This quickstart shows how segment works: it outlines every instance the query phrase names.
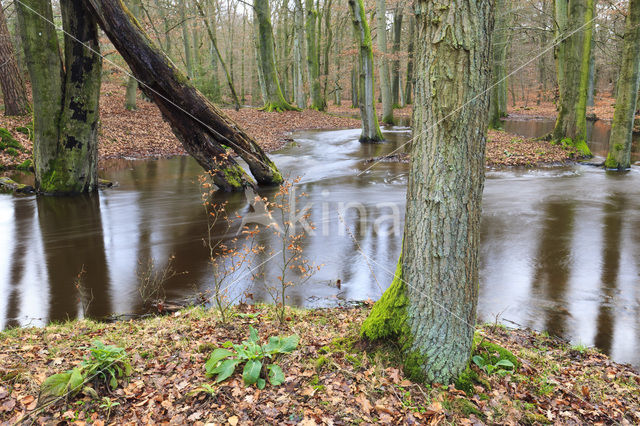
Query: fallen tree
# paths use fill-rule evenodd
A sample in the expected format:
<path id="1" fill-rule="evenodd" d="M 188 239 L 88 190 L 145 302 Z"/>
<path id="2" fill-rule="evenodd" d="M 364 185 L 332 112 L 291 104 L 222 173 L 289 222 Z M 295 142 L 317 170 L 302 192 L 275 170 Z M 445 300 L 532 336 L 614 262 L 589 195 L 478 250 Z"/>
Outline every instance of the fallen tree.
<path id="1" fill-rule="evenodd" d="M 187 78 L 150 39 L 130 12 L 117 0 L 84 0 L 85 4 L 93 13 L 99 25 L 129 66 L 133 74 L 139 80 L 141 90 L 157 105 L 188 153 L 196 159 L 203 168 L 211 173 L 214 183 L 224 191 L 237 191 L 253 185 L 252 180 L 242 168 L 227 151 L 224 146 L 228 146 L 246 162 L 258 184 L 267 185 L 276 185 L 282 182 L 282 176 L 275 165 L 257 143 L 241 129 L 235 122 L 209 101 L 196 89 L 189 82 Z"/>

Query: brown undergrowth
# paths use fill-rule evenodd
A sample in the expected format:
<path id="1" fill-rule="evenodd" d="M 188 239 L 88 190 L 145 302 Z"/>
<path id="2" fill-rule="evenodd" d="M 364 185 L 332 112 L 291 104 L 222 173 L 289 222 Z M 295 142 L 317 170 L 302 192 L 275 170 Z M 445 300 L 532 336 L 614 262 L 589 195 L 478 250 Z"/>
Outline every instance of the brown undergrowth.
<path id="1" fill-rule="evenodd" d="M 232 310 L 234 320 L 223 325 L 214 310 L 191 308 L 166 316 L 106 324 L 87 320 L 81 320 L 39 328 L 14 329 L 0 333 L 0 422 L 13 423 L 21 419 L 41 423 L 68 422 L 78 424 L 171 423 L 336 425 L 380 422 L 384 424 L 539 424 L 551 423 L 574 424 L 637 424 L 640 420 L 640 378 L 630 367 L 613 363 L 604 355 L 583 347 L 571 347 L 564 341 L 527 330 L 510 330 L 500 326 L 479 326 L 476 335 L 476 354 L 509 353 L 517 366 L 516 370 L 484 371 L 474 364 L 460 387 L 417 384 L 407 380 L 400 369 L 398 353 L 394 347 L 360 341 L 359 327 L 369 311 L 370 302 L 360 307 L 311 310 L 288 309 L 285 325 L 278 321 L 273 307 L 240 305 Z M 243 385 L 240 372 L 218 385 L 205 376 L 204 364 L 212 351 L 227 341 L 238 343 L 246 339 L 251 326 L 256 327 L 262 343 L 270 336 L 297 334 L 301 338 L 297 349 L 276 359 L 284 372 L 284 383 L 279 386 L 267 385 L 263 390 Z M 38 403 L 39 387 L 47 376 L 68 370 L 80 364 L 90 343 L 95 339 L 125 348 L 134 370 L 128 382 L 111 391 L 97 388 L 98 395 L 87 392 L 43 406 Z"/>

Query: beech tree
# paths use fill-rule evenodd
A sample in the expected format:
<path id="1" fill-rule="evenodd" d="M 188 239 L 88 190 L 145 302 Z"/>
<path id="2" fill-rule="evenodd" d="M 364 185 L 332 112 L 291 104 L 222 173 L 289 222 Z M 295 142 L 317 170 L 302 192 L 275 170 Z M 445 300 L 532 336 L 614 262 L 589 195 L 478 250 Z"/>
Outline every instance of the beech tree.
<path id="1" fill-rule="evenodd" d="M 586 111 L 589 82 L 589 67 L 591 52 L 594 10 L 594 0 L 556 0 L 555 12 L 558 29 L 558 35 L 562 40 L 556 50 L 556 56 L 560 97 L 560 107 L 554 130 L 552 134 L 552 140 L 575 147 L 581 155 L 590 157 L 591 153 L 586 142 Z"/>
<path id="2" fill-rule="evenodd" d="M 376 4 L 377 6 L 376 11 L 377 25 L 376 32 L 378 48 L 381 56 L 378 63 L 380 84 L 380 95 L 382 103 L 382 123 L 394 124 L 393 111 L 392 96 L 390 83 L 389 68 L 387 57 L 387 41 L 386 18 L 386 5 L 385 0 L 377 0 Z"/>
<path id="3" fill-rule="evenodd" d="M 64 33 L 64 68 L 60 57 L 56 28 L 46 20 L 53 21 L 53 12 L 50 0 L 23 0 L 16 3 L 19 25 L 32 87 L 34 116 L 34 163 L 36 188 L 42 193 L 72 193 L 93 191 L 97 189 L 97 154 L 98 106 L 102 67 L 99 49 L 96 20 L 82 2 L 71 0 L 60 0 Z"/>
<path id="4" fill-rule="evenodd" d="M 496 0 L 496 9 L 495 26 L 492 36 L 492 49 L 493 53 L 492 66 L 492 84 L 490 96 L 490 111 L 489 126 L 496 129 L 502 127 L 502 118 L 507 116 L 507 80 L 506 63 L 509 40 L 509 30 L 510 0 Z"/>
<path id="5" fill-rule="evenodd" d="M 475 327 L 478 292 L 478 247 L 488 109 L 487 87 L 491 77 L 490 42 L 493 23 L 493 2 L 489 0 L 455 0 L 445 3 L 416 0 L 417 30 L 413 127 L 414 137 L 410 151 L 411 162 L 407 193 L 407 205 L 402 254 L 391 286 L 374 306 L 362 327 L 362 334 L 370 339 L 394 339 L 400 344 L 405 355 L 404 362 L 406 373 L 414 379 L 446 384 L 456 379 L 465 369 L 469 360 Z"/>
<path id="6" fill-rule="evenodd" d="M 362 126 L 362 132 L 360 138 L 360 142 L 379 142 L 384 140 L 379 125 L 375 107 L 374 72 L 373 54 L 370 29 L 366 19 L 363 0 L 349 0 L 349 4 L 353 22 L 355 36 L 358 47 L 358 104 L 360 109 Z"/>
<path id="7" fill-rule="evenodd" d="M 2 92 L 5 109 L 4 114 L 8 116 L 19 115 L 26 115 L 29 111 L 29 104 L 23 79 L 17 64 L 14 48 L 11 39 L 2 5 L 0 3 L 0 88 Z"/>
<path id="8" fill-rule="evenodd" d="M 317 25 L 318 17 L 318 12 L 314 6 L 313 0 L 306 0 L 306 16 L 305 25 L 307 45 L 307 61 L 310 89 L 311 108 L 320 111 L 326 110 L 326 101 L 322 95 L 320 79 L 320 70 L 319 61 Z"/>
<path id="9" fill-rule="evenodd" d="M 632 138 L 638 91 L 640 84 L 640 0 L 629 0 L 629 9 L 626 20 L 624 39 L 623 58 L 617 88 L 617 92 L 614 115 L 610 134 L 608 155 L 604 166 L 610 169 L 626 170 L 630 167 Z"/>

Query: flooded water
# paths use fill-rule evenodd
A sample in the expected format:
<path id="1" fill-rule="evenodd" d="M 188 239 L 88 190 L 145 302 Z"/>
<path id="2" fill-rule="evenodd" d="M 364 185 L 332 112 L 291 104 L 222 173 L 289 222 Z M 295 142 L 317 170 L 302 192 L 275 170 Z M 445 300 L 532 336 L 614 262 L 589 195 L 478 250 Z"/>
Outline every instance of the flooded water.
<path id="1" fill-rule="evenodd" d="M 624 174 L 612 174 L 591 166 L 575 165 L 570 167 L 488 171 L 483 206 L 479 316 L 481 321 L 499 319 L 561 335 L 586 345 L 597 345 L 616 360 L 640 365 L 640 171 L 635 168 Z M 166 299 L 175 301 L 212 290 L 213 283 L 206 245 L 207 223 L 197 179 L 202 170 L 190 157 L 151 161 L 116 161 L 108 164 L 103 176 L 120 183 L 119 187 L 101 191 L 99 195 L 65 198 L 0 195 L 0 289 L 5 296 L 0 300 L 0 323 L 1 327 L 34 324 L 86 315 L 94 317 L 141 312 L 142 308 L 140 266 L 152 258 L 160 270 L 173 255 L 172 269 L 179 273 L 165 282 Z M 407 127 L 386 130 L 387 144 L 363 145 L 358 142 L 359 130 L 298 133 L 294 143 L 272 156 L 282 171 L 291 177 L 302 176 L 296 190 L 309 194 L 303 204 L 310 207 L 311 221 L 315 223 L 314 234 L 302 242 L 306 255 L 322 269 L 303 284 L 289 289 L 290 304 L 309 306 L 330 306 L 347 300 L 377 299 L 391 280 L 401 245 L 407 173 L 407 164 L 381 163 L 372 168 L 363 160 L 386 154 L 403 145 L 411 135 Z M 228 282 L 232 296 L 270 300 L 264 284 L 274 284 L 282 262 L 267 251 L 255 257 L 251 266 L 261 276 L 254 280 L 245 268 Z M 252 194 L 221 195 L 217 201 L 227 201 L 230 216 L 250 217 L 260 206 L 251 206 Z M 257 242 L 274 250 L 283 243 L 269 230 L 257 235 Z M 222 225 L 213 229 L 214 239 L 225 231 Z M 274 190 L 266 190 L 261 195 L 272 197 Z M 83 285 L 77 288 L 78 274 Z"/>

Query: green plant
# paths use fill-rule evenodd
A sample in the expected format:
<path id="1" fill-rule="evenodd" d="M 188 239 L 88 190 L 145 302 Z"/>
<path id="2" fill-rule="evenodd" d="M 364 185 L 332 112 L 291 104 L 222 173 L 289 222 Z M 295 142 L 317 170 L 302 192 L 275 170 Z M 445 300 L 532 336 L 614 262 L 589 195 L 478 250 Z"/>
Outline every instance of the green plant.
<path id="1" fill-rule="evenodd" d="M 106 415 L 107 419 L 107 423 L 108 422 L 111 414 L 111 410 L 115 407 L 120 405 L 120 403 L 116 401 L 112 401 L 110 397 L 104 397 L 103 399 L 102 397 L 102 402 L 99 407 L 107 411 Z"/>
<path id="2" fill-rule="evenodd" d="M 84 384 L 90 380 L 101 381 L 110 388 L 113 389 L 117 387 L 119 379 L 128 377 L 131 373 L 132 369 L 125 350 L 121 348 L 109 345 L 104 345 L 101 341 L 95 340 L 92 347 L 88 348 L 90 353 L 85 359 L 80 366 L 66 372 L 55 374 L 47 378 L 41 385 L 41 394 L 46 397 L 75 396 L 84 388 Z"/>
<path id="3" fill-rule="evenodd" d="M 286 337 L 274 336 L 270 337 L 268 343 L 260 345 L 257 331 L 250 326 L 249 339 L 239 344 L 234 344 L 228 340 L 222 348 L 218 348 L 213 351 L 205 365 L 206 372 L 209 377 L 216 375 L 216 382 L 219 383 L 225 380 L 233 374 L 237 366 L 244 363 L 243 380 L 246 385 L 256 384 L 259 389 L 263 389 L 266 384 L 265 376 L 274 387 L 284 382 L 284 375 L 281 368 L 277 364 L 273 363 L 266 365 L 266 376 L 264 373 L 265 369 L 263 363 L 266 358 L 272 360 L 279 354 L 291 353 L 298 346 L 299 336 L 293 335 Z"/>
<path id="4" fill-rule="evenodd" d="M 480 355 L 476 355 L 472 357 L 472 361 L 481 369 L 487 373 L 490 374 L 497 372 L 509 370 L 513 371 L 515 368 L 514 364 L 508 359 L 498 359 L 494 364 L 488 359 Z"/>
<path id="5" fill-rule="evenodd" d="M 202 384 L 197 388 L 189 393 L 190 396 L 197 395 L 201 393 L 205 394 L 209 397 L 213 397 L 217 394 L 217 389 L 212 386 L 208 384 L 204 383 L 205 384 Z"/>

